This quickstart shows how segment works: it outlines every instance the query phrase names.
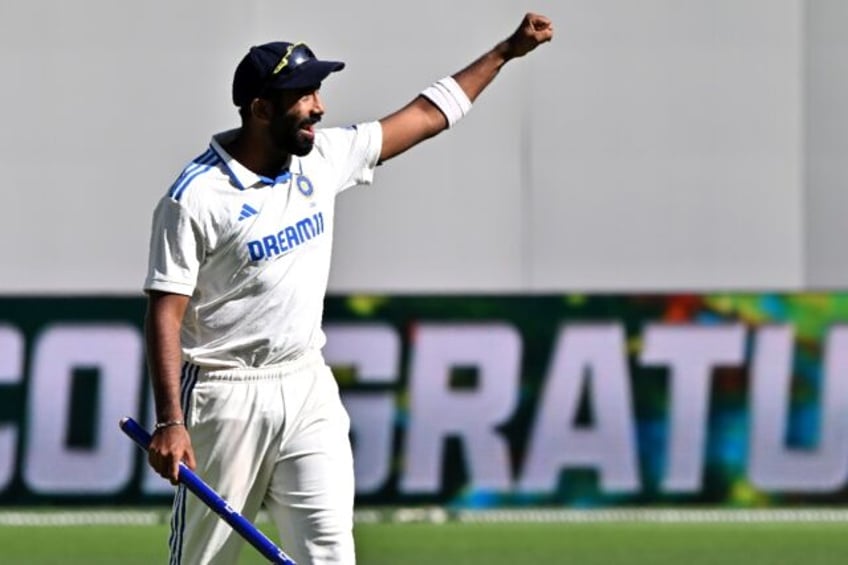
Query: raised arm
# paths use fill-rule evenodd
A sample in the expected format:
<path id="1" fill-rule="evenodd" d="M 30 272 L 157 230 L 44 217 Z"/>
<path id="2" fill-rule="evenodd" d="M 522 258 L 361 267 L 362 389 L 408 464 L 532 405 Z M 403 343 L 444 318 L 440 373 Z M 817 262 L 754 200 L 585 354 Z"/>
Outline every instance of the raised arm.
<path id="1" fill-rule="evenodd" d="M 385 161 L 403 152 L 424 140 L 436 135 L 449 126 L 448 116 L 430 98 L 439 98 L 441 90 L 447 96 L 445 103 L 452 106 L 456 104 L 456 111 L 447 110 L 447 114 L 461 115 L 467 110 L 466 103 L 469 107 L 497 75 L 504 64 L 514 58 L 524 56 L 541 44 L 550 41 L 553 36 L 553 25 L 549 19 L 542 15 L 527 13 L 514 33 L 469 65 L 451 77 L 462 91 L 456 94 L 459 99 L 464 95 L 468 99 L 456 101 L 448 89 L 439 84 L 435 91 L 425 91 L 402 109 L 380 120 L 383 131 L 383 142 L 380 160 Z"/>

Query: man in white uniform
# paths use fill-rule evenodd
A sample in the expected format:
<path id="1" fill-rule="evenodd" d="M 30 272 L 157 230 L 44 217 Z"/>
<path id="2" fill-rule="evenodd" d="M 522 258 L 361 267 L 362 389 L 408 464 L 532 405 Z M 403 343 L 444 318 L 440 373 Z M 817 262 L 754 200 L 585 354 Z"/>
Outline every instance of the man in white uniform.
<path id="1" fill-rule="evenodd" d="M 209 149 L 190 163 L 162 199 L 154 212 L 148 275 L 144 287 L 149 297 L 146 328 L 148 359 L 155 399 L 157 420 L 148 458 L 155 471 L 175 484 L 180 460 L 195 470 L 249 520 L 264 504 L 277 527 L 285 548 L 298 564 L 355 564 L 352 524 L 354 488 L 348 417 L 340 401 L 336 383 L 320 353 L 325 341 L 320 325 L 330 264 L 335 196 L 345 188 L 371 183 L 376 166 L 456 123 L 508 60 L 524 55 L 552 38 L 553 26 L 546 17 L 528 13 L 512 35 L 457 74 L 434 83 L 402 109 L 380 120 L 345 128 L 315 129 L 324 112 L 318 89 L 328 74 L 343 69 L 344 63 L 319 60 L 306 45 L 275 42 L 252 48 L 235 70 L 232 96 L 242 118 L 241 128 L 213 136 Z M 172 564 L 235 564 L 242 541 L 224 522 L 179 486 L 174 501 L 170 547 Z"/>

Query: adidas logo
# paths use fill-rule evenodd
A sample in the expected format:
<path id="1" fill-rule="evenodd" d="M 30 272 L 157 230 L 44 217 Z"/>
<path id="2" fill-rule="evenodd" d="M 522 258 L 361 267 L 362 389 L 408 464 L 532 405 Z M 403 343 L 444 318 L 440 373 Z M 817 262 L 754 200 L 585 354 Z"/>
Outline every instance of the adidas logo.
<path id="1" fill-rule="evenodd" d="M 241 221 L 246 219 L 257 214 L 257 210 L 245 203 L 242 207 L 238 220 Z"/>

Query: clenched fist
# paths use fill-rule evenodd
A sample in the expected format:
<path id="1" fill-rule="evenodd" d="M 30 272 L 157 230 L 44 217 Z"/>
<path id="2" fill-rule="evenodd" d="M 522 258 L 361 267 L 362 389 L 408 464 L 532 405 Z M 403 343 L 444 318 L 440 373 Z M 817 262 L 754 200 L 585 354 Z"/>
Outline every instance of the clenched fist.
<path id="1" fill-rule="evenodd" d="M 553 34 L 553 25 L 550 19 L 540 14 L 528 13 L 524 17 L 521 23 L 514 33 L 507 39 L 508 49 L 508 53 L 510 57 L 520 57 L 525 55 L 541 44 L 552 40 Z"/>

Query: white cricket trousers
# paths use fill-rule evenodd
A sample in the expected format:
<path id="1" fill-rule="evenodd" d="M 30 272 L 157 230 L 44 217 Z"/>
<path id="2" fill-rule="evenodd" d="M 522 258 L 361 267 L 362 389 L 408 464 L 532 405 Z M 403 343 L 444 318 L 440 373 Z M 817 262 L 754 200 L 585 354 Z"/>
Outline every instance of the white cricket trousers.
<path id="1" fill-rule="evenodd" d="M 281 546 L 299 565 L 354 564 L 353 517 L 354 478 L 348 415 L 341 403 L 337 383 L 317 350 L 291 362 L 260 369 L 208 370 L 187 363 L 183 370 L 183 407 L 197 462 L 197 474 L 251 522 L 263 504 L 279 531 Z M 172 512 L 170 545 L 171 565 L 234 565 L 245 543 L 236 532 L 181 485 L 176 493 Z"/>

